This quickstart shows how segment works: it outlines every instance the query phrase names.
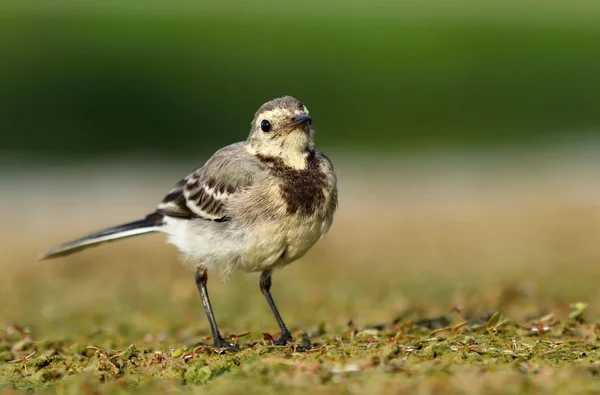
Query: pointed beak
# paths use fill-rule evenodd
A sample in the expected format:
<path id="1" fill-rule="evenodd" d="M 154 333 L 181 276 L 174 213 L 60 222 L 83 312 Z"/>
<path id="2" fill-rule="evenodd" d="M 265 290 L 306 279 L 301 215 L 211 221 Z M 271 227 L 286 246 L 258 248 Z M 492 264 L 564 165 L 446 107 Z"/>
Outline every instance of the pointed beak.
<path id="1" fill-rule="evenodd" d="M 299 129 L 300 126 L 302 126 L 302 130 L 306 130 L 304 126 L 312 123 L 312 118 L 308 115 L 296 115 L 290 123 L 273 135 L 273 137 L 277 137 L 282 135 L 284 133 L 290 133 L 292 130 Z"/>
<path id="2" fill-rule="evenodd" d="M 310 115 L 298 115 L 294 117 L 294 123 L 300 124 L 305 123 L 309 123 L 309 125 L 312 121 L 312 119 Z"/>

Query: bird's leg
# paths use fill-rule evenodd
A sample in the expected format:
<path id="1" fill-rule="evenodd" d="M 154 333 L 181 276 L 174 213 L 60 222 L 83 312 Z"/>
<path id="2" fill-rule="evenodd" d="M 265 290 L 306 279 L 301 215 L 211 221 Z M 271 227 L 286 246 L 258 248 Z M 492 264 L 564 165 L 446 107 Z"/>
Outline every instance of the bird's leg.
<path id="1" fill-rule="evenodd" d="M 292 336 L 290 332 L 287 328 L 277 308 L 270 292 L 270 289 L 272 284 L 271 277 L 272 273 L 269 269 L 261 273 L 259 284 L 261 291 L 265 297 L 272 311 L 275 316 L 280 329 L 281 334 L 280 338 L 275 341 L 277 345 L 284 345 L 288 343 L 294 341 Z"/>
<path id="2" fill-rule="evenodd" d="M 219 331 L 217 325 L 211 305 L 207 289 L 207 278 L 208 280 L 207 269 L 203 266 L 197 266 L 195 273 L 195 279 L 196 285 L 200 293 L 207 317 L 208 317 L 209 322 L 215 347 L 220 348 L 225 348 L 237 351 L 239 347 L 224 340 Z"/>

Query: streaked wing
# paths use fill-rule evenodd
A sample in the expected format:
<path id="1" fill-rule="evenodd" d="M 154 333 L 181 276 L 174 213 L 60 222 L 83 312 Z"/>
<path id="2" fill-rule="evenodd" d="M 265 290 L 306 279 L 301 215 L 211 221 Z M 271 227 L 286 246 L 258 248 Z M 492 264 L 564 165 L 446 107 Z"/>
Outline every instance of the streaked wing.
<path id="1" fill-rule="evenodd" d="M 184 189 L 190 176 L 188 176 L 179 181 L 168 193 L 157 207 L 157 212 L 167 216 L 190 219 L 194 217 L 194 213 L 187 206 L 184 194 Z"/>
<path id="2" fill-rule="evenodd" d="M 247 166 L 240 165 L 240 157 L 236 153 L 235 146 L 230 146 L 218 152 L 201 168 L 195 171 L 183 179 L 170 191 L 159 205 L 157 211 L 162 214 L 167 216 L 191 219 L 198 218 L 215 221 L 227 221 L 226 203 L 231 196 L 239 192 L 252 183 L 251 172 L 248 171 Z"/>

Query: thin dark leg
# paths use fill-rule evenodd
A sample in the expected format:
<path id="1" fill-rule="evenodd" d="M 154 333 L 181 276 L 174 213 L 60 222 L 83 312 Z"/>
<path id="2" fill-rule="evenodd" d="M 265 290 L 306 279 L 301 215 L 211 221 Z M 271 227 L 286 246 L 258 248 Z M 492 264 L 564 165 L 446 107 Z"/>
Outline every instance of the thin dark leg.
<path id="1" fill-rule="evenodd" d="M 281 334 L 280 338 L 276 340 L 276 344 L 280 345 L 284 345 L 288 343 L 294 341 L 292 336 L 290 332 L 287 328 L 277 308 L 270 292 L 270 290 L 272 283 L 271 279 L 272 271 L 263 271 L 261 274 L 259 283 L 260 289 L 263 294 L 266 298 L 269 305 L 272 311 L 275 316 L 280 329 Z"/>
<path id="2" fill-rule="evenodd" d="M 238 349 L 236 345 L 231 344 L 223 339 L 218 329 L 208 294 L 207 287 L 207 268 L 200 266 L 196 268 L 195 275 L 195 281 L 201 297 L 210 325 L 215 348 L 226 348 L 234 350 Z"/>

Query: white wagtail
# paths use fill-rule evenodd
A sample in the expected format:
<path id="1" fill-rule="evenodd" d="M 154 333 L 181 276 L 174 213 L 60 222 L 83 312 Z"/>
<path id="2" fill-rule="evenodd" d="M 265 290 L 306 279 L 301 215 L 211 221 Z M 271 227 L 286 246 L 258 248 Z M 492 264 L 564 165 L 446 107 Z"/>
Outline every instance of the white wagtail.
<path id="1" fill-rule="evenodd" d="M 288 264 L 303 256 L 330 228 L 337 205 L 337 182 L 331 161 L 314 148 L 312 120 L 306 107 L 294 97 L 286 96 L 266 103 L 255 113 L 248 140 L 221 148 L 202 166 L 176 184 L 152 213 L 140 220 L 105 229 L 55 247 L 40 257 L 44 259 L 67 255 L 101 243 L 151 232 L 167 233 L 170 242 L 179 248 L 195 270 L 195 280 L 210 324 L 215 348 L 236 348 L 220 336 L 207 291 L 207 269 L 216 268 L 223 274 L 236 270 L 261 273 L 259 286 L 277 320 L 282 335 L 276 342 L 281 345 L 294 340 L 281 317 L 270 293 L 272 271 Z"/>

